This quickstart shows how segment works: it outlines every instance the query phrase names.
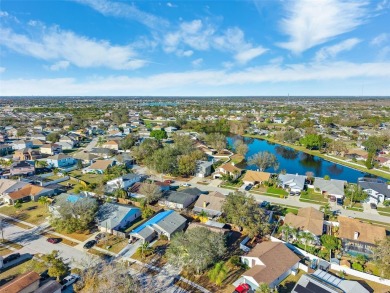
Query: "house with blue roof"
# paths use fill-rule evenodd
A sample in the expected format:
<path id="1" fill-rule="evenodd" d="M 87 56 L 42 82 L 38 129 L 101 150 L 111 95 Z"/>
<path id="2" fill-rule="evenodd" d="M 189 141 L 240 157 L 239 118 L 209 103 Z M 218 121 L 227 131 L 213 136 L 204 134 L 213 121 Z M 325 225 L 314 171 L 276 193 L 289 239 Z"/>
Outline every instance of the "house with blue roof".
<path id="1" fill-rule="evenodd" d="M 100 231 L 113 234 L 116 231 L 122 231 L 141 216 L 141 210 L 135 207 L 117 204 L 111 203 L 105 203 L 100 207 L 97 218 L 98 228 Z M 123 234 L 116 234 L 119 235 L 125 235 Z"/>
<path id="2" fill-rule="evenodd" d="M 133 230 L 130 234 L 130 238 L 133 239 L 134 238 L 140 240 L 144 243 L 147 242 L 151 242 L 154 238 L 164 235 L 170 240 L 172 235 L 177 232 L 181 231 L 185 228 L 187 220 L 182 216 L 178 213 L 172 210 L 168 210 L 157 214 L 153 217 Z"/>

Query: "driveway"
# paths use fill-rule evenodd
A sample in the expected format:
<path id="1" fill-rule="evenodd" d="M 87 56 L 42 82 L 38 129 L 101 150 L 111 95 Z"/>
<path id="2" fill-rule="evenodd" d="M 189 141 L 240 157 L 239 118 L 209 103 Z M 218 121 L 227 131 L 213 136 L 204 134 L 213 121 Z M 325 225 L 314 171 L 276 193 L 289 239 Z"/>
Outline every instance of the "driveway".
<path id="1" fill-rule="evenodd" d="M 46 237 L 40 235 L 39 232 L 34 229 L 26 230 L 14 225 L 7 224 L 4 229 L 4 238 L 20 244 L 25 246 L 17 252 L 21 253 L 21 254 L 25 253 L 34 254 L 40 253 L 45 254 L 50 253 L 54 250 L 58 250 L 60 254 L 68 264 L 72 267 L 84 267 L 84 265 L 89 264 L 93 261 L 97 261 L 97 258 L 90 255 L 83 251 L 67 245 L 60 243 L 56 244 L 52 244 L 46 241 Z"/>
<path id="2" fill-rule="evenodd" d="M 94 137 L 91 141 L 84 149 L 85 151 L 89 152 L 94 148 L 96 147 L 98 141 L 98 137 Z"/>

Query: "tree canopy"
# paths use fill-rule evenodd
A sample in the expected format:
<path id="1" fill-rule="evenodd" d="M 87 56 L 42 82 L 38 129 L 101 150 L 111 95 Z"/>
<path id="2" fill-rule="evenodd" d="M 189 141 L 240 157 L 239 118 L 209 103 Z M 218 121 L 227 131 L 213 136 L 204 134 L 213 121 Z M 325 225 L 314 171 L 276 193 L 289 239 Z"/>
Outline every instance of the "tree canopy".
<path id="1" fill-rule="evenodd" d="M 242 227 L 247 234 L 251 237 L 258 235 L 264 235 L 268 233 L 270 228 L 265 216 L 264 210 L 260 208 L 258 204 L 252 196 L 247 196 L 243 193 L 239 192 L 235 192 L 229 194 L 223 204 L 222 209 L 228 222 L 238 226 Z"/>
<path id="2" fill-rule="evenodd" d="M 150 133 L 150 137 L 153 137 L 157 139 L 158 140 L 166 139 L 168 137 L 166 132 L 163 130 L 152 130 Z"/>
<path id="3" fill-rule="evenodd" d="M 373 258 L 375 262 L 380 269 L 381 275 L 381 277 L 386 278 L 390 278 L 390 237 L 388 236 L 383 240 L 377 243 L 377 247 L 373 249 Z"/>
<path id="4" fill-rule="evenodd" d="M 226 250 L 224 236 L 220 233 L 213 232 L 206 228 L 198 227 L 186 231 L 175 234 L 171 241 L 170 245 L 167 250 L 167 255 L 169 263 L 183 268 L 190 272 L 198 274 L 202 273 L 207 267 L 221 259 Z"/>
<path id="5" fill-rule="evenodd" d="M 307 135 L 299 140 L 300 144 L 305 146 L 308 149 L 312 149 L 316 148 L 317 149 L 321 148 L 322 144 L 322 139 L 321 135 L 313 134 L 307 134 Z"/>
<path id="6" fill-rule="evenodd" d="M 73 202 L 68 200 L 68 194 L 67 194 L 57 196 L 55 204 L 56 210 L 52 215 L 50 219 L 50 222 L 53 227 L 61 231 L 65 231 L 66 233 L 70 233 L 78 231 L 86 231 L 94 220 L 98 207 L 96 200 L 92 198 L 84 197 L 79 198 L 77 201 Z"/>
<path id="7" fill-rule="evenodd" d="M 268 168 L 273 167 L 275 171 L 279 168 L 279 164 L 277 159 L 275 155 L 267 151 L 257 153 L 249 158 L 248 163 L 250 165 L 254 165 L 261 171 L 263 171 Z"/>

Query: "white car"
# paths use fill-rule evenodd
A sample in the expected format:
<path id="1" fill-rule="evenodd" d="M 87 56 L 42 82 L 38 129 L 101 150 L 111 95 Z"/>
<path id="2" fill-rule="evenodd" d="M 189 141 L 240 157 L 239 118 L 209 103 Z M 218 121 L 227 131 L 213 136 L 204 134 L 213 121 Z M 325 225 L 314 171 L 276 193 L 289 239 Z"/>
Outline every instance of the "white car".
<path id="1" fill-rule="evenodd" d="M 78 279 L 79 281 L 80 276 L 76 274 L 72 274 L 68 276 L 63 279 L 60 283 L 62 286 L 62 290 L 76 282 Z"/>
<path id="2" fill-rule="evenodd" d="M 181 186 L 186 187 L 192 186 L 188 183 L 182 183 Z"/>

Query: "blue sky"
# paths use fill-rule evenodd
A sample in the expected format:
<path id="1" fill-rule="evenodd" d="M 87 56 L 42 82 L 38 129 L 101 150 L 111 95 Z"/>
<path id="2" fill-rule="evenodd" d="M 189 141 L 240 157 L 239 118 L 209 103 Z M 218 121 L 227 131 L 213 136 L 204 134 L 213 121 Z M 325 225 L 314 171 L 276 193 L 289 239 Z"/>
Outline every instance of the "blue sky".
<path id="1" fill-rule="evenodd" d="M 349 95 L 390 95 L 390 0 L 361 1 L 357 0 L 319 0 L 213 1 L 121 1 L 99 0 L 49 1 L 2 1 L 0 16 L 0 95 L 185 95 L 189 96 L 202 95 Z"/>

